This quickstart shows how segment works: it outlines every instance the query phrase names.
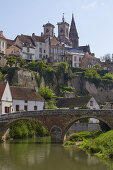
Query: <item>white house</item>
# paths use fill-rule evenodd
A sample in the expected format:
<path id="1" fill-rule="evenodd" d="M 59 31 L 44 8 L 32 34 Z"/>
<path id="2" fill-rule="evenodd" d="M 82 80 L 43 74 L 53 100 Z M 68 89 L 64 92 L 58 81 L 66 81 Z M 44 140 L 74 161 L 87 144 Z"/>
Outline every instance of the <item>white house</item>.
<path id="1" fill-rule="evenodd" d="M 95 97 L 91 97 L 91 98 L 87 104 L 87 107 L 90 109 L 100 109 L 100 106 L 99 105 L 94 98 Z M 90 118 L 89 122 L 92 123 L 99 123 L 99 120 L 92 118 Z"/>
<path id="2" fill-rule="evenodd" d="M 45 37 L 40 36 L 36 36 L 33 32 L 31 39 L 32 37 L 33 42 L 35 46 L 35 60 L 44 60 L 48 58 L 49 56 L 49 38 L 45 39 L 43 38 Z"/>
<path id="3" fill-rule="evenodd" d="M 72 56 L 72 67 L 80 67 L 81 65 L 82 58 L 84 57 L 84 54 L 82 50 L 75 49 L 67 47 L 66 46 L 65 50 L 67 53 L 68 54 Z"/>
<path id="4" fill-rule="evenodd" d="M 91 98 L 87 104 L 87 107 L 90 109 L 100 109 L 100 106 L 99 105 L 94 98 L 95 97 L 91 97 Z"/>
<path id="5" fill-rule="evenodd" d="M 11 93 L 13 101 L 13 107 L 14 111 L 13 109 L 14 112 L 21 111 L 32 111 L 43 110 L 44 106 L 44 102 L 43 98 L 39 95 L 39 93 L 32 90 L 32 89 L 21 87 L 11 86 L 10 89 L 11 89 Z"/>
<path id="6" fill-rule="evenodd" d="M 12 102 L 12 98 L 10 88 L 8 82 L 3 82 L 1 83 L 0 84 L 0 114 L 10 113 L 13 112 Z"/>

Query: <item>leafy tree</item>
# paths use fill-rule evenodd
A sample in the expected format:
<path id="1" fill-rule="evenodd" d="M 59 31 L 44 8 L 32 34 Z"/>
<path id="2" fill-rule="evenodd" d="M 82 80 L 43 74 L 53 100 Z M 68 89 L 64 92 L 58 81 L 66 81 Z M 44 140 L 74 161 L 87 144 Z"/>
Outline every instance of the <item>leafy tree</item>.
<path id="1" fill-rule="evenodd" d="M 103 77 L 103 79 L 109 80 L 113 80 L 113 74 L 111 73 L 106 73 Z"/>
<path id="2" fill-rule="evenodd" d="M 101 68 L 101 65 L 98 63 L 93 66 L 93 67 L 98 70 Z"/>
<path id="3" fill-rule="evenodd" d="M 55 67 L 58 68 L 56 69 L 64 73 L 68 70 L 68 64 L 65 62 L 58 62 L 60 63 L 55 63 Z"/>
<path id="4" fill-rule="evenodd" d="M 46 87 L 42 86 L 39 88 L 39 91 L 40 95 L 46 100 L 51 99 L 56 95 L 53 93 L 53 89 L 52 91 L 47 85 Z"/>
<path id="5" fill-rule="evenodd" d="M 12 57 L 7 57 L 7 63 L 5 63 L 11 67 L 14 65 L 16 66 L 17 61 L 16 63 L 16 57 L 14 57 L 10 56 Z"/>
<path id="6" fill-rule="evenodd" d="M 85 73 L 85 78 L 90 79 L 101 79 L 101 77 L 97 72 L 96 70 L 88 69 L 87 69 Z"/>

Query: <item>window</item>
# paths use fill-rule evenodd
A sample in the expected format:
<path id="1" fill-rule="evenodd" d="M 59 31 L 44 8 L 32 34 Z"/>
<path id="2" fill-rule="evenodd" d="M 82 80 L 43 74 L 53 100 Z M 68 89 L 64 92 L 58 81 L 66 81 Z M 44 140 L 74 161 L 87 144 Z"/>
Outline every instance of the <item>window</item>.
<path id="1" fill-rule="evenodd" d="M 93 101 L 90 101 L 90 106 L 93 106 Z"/>
<path id="2" fill-rule="evenodd" d="M 16 111 L 19 111 L 19 105 L 16 105 Z"/>
<path id="3" fill-rule="evenodd" d="M 27 47 L 27 52 L 29 52 L 29 47 Z"/>
<path id="4" fill-rule="evenodd" d="M 4 43 L 3 41 L 2 46 L 4 49 Z"/>
<path id="5" fill-rule="evenodd" d="M 10 108 L 9 107 L 5 107 L 5 113 L 9 113 L 10 112 Z"/>
<path id="6" fill-rule="evenodd" d="M 39 52 L 42 53 L 42 48 L 39 48 Z"/>
<path id="7" fill-rule="evenodd" d="M 39 54 L 39 58 L 42 59 L 42 54 Z"/>
<path id="8" fill-rule="evenodd" d="M 28 110 L 26 104 L 24 107 L 25 112 L 26 111 Z"/>
<path id="9" fill-rule="evenodd" d="M 81 58 L 79 58 L 79 62 L 81 62 Z"/>
<path id="10" fill-rule="evenodd" d="M 28 103 L 27 99 L 25 102 L 26 103 Z"/>
<path id="11" fill-rule="evenodd" d="M 76 56 L 74 56 L 74 61 L 76 61 Z"/>
<path id="12" fill-rule="evenodd" d="M 44 54 L 46 52 L 44 49 Z"/>
<path id="13" fill-rule="evenodd" d="M 37 106 L 34 106 L 34 110 L 37 110 Z"/>

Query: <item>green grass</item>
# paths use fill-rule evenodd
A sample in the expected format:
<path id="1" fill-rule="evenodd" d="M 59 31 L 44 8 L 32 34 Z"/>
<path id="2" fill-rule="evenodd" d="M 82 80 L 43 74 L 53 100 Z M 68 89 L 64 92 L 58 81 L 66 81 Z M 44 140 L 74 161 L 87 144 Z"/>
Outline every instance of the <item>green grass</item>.
<path id="1" fill-rule="evenodd" d="M 112 130 L 110 131 L 109 131 L 105 133 L 101 134 L 97 137 L 94 139 L 86 139 L 80 144 L 80 148 L 84 150 L 89 152 L 89 153 L 97 156 L 101 158 L 108 159 L 113 159 L 113 130 Z"/>

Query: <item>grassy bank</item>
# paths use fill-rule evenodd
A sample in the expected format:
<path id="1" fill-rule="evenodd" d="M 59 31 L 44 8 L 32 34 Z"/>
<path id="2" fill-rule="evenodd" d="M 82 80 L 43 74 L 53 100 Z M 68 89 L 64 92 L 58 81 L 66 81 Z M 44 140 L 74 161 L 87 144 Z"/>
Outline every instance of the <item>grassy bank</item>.
<path id="1" fill-rule="evenodd" d="M 113 130 L 109 131 L 100 135 L 94 139 L 86 139 L 78 146 L 82 149 L 86 151 L 92 155 L 95 155 L 101 158 L 106 159 L 113 159 Z"/>
<path id="2" fill-rule="evenodd" d="M 65 147 L 76 146 L 78 145 L 79 148 L 83 150 L 92 155 L 98 156 L 99 158 L 106 159 L 113 159 L 113 130 L 111 130 L 105 133 L 103 133 L 100 131 L 94 133 L 90 132 L 84 132 L 73 134 L 69 137 L 69 141 L 65 142 L 64 145 Z"/>

